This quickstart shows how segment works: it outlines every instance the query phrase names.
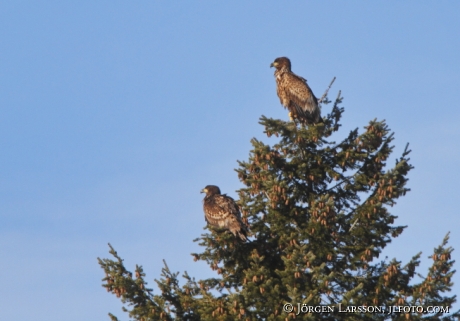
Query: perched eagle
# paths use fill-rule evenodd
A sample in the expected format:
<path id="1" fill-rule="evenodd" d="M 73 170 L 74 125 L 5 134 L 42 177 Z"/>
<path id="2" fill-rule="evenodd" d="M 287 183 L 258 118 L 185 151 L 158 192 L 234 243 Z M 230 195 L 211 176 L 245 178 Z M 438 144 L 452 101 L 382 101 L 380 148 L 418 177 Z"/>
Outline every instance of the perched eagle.
<path id="1" fill-rule="evenodd" d="M 307 125 L 314 124 L 322 122 L 318 100 L 313 93 L 311 89 L 308 85 L 306 79 L 303 78 L 295 74 L 291 71 L 291 61 L 286 57 L 275 58 L 275 61 L 269 66 L 277 68 L 274 73 L 277 85 L 277 94 L 282 105 L 289 110 L 289 116 L 291 120 L 298 119 L 302 124 Z"/>
<path id="2" fill-rule="evenodd" d="M 205 218 L 208 224 L 215 227 L 230 230 L 230 232 L 244 241 L 247 241 L 247 235 L 248 231 L 246 226 L 242 221 L 240 212 L 238 206 L 232 198 L 224 194 L 221 194 L 219 187 L 212 185 L 207 185 L 200 193 L 207 193 L 203 201 L 203 207 L 205 215 Z"/>

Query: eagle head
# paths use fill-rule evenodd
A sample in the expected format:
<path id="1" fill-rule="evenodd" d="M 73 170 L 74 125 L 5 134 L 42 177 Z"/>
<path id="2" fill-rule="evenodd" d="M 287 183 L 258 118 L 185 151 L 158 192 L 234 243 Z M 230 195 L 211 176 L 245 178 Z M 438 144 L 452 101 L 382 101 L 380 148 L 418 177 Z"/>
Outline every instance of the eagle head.
<path id="1" fill-rule="evenodd" d="M 207 185 L 207 186 L 199 192 L 204 193 L 206 193 L 206 195 L 216 195 L 214 194 L 220 195 L 221 193 L 221 192 L 218 186 L 212 185 Z"/>
<path id="2" fill-rule="evenodd" d="M 276 58 L 273 63 L 271 63 L 270 67 L 274 67 L 278 70 L 285 68 L 286 69 L 290 71 L 291 69 L 291 63 L 289 59 L 290 58 L 284 57 L 278 57 L 280 58 Z"/>

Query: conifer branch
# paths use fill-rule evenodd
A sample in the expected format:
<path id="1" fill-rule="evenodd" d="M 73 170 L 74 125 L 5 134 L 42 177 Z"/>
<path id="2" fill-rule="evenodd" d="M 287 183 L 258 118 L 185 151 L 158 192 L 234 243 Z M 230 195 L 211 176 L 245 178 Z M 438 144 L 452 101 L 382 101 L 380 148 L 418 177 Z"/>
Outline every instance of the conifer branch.
<path id="1" fill-rule="evenodd" d="M 326 193 L 332 190 L 346 182 L 350 182 L 350 179 L 353 178 L 354 175 L 353 175 L 349 177 L 344 177 L 344 179 L 343 180 L 332 187 L 324 191 L 324 193 Z"/>

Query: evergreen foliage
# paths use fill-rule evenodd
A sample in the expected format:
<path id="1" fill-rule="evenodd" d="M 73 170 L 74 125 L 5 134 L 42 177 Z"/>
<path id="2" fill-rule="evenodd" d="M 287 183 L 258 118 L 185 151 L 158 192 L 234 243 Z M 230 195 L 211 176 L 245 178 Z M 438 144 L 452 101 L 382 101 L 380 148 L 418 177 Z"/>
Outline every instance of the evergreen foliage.
<path id="1" fill-rule="evenodd" d="M 205 260 L 217 276 L 198 281 L 184 273 L 185 284 L 179 285 L 178 273 L 173 273 L 165 263 L 160 280 L 155 280 L 161 293 L 155 294 L 149 289 L 141 266 L 136 266 L 134 276 L 123 266 L 123 261 L 111 246 L 110 252 L 116 259 L 98 259 L 106 274 L 103 286 L 122 300 L 130 317 L 135 320 L 292 320 L 456 320 L 460 312 L 425 314 L 415 312 L 387 314 L 390 306 L 434 306 L 451 307 L 457 297 L 445 294 L 452 288 L 453 262 L 451 256 L 452 248 L 447 245 L 448 235 L 432 255 L 433 263 L 425 277 L 414 272 L 420 262 L 420 252 L 407 263 L 396 260 L 378 259 L 385 246 L 404 231 L 405 226 L 394 225 L 397 217 L 388 211 L 407 190 L 407 176 L 412 167 L 409 161 L 407 148 L 391 168 L 386 163 L 393 149 L 393 135 L 384 121 L 372 120 L 362 133 L 355 129 L 339 143 L 329 140 L 340 127 L 340 119 L 344 110 L 340 105 L 342 98 L 339 94 L 333 105 L 331 113 L 324 118 L 324 124 L 300 128 L 295 123 L 263 117 L 259 120 L 267 136 L 277 136 L 276 143 L 270 145 L 253 138 L 249 161 L 239 162 L 238 176 L 244 185 L 238 192 L 243 219 L 251 229 L 250 242 L 243 242 L 228 232 L 212 230 L 196 240 L 203 248 L 203 252 L 192 254 L 195 260 Z M 343 313 L 349 306 L 372 307 L 386 307 L 386 311 L 371 313 L 354 312 Z M 304 313 L 303 305 L 312 307 L 321 305 L 333 307 L 335 311 L 324 313 Z M 282 310 L 285 303 L 292 303 L 294 310 L 289 313 Z M 118 319 L 110 314 L 113 321 Z"/>

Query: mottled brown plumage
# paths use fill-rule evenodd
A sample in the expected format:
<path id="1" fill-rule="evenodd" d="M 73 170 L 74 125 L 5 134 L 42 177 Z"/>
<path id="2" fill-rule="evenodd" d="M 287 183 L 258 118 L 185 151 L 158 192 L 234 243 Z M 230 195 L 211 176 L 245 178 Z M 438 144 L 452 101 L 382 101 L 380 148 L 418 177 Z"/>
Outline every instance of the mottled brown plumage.
<path id="1" fill-rule="evenodd" d="M 289 110 L 289 115 L 291 119 L 298 119 L 299 122 L 305 125 L 315 124 L 322 122 L 318 100 L 313 93 L 311 89 L 308 85 L 306 79 L 303 78 L 295 74 L 291 71 L 291 61 L 286 57 L 275 58 L 277 59 L 269 66 L 276 68 L 274 75 L 275 75 L 277 86 L 277 93 L 282 105 Z"/>
<path id="2" fill-rule="evenodd" d="M 208 185 L 200 192 L 207 193 L 203 201 L 203 207 L 206 221 L 210 225 L 218 228 L 230 230 L 230 232 L 244 241 L 247 241 L 247 228 L 241 219 L 241 215 L 238 206 L 232 198 L 224 194 L 221 194 L 219 187 L 212 185 Z"/>

